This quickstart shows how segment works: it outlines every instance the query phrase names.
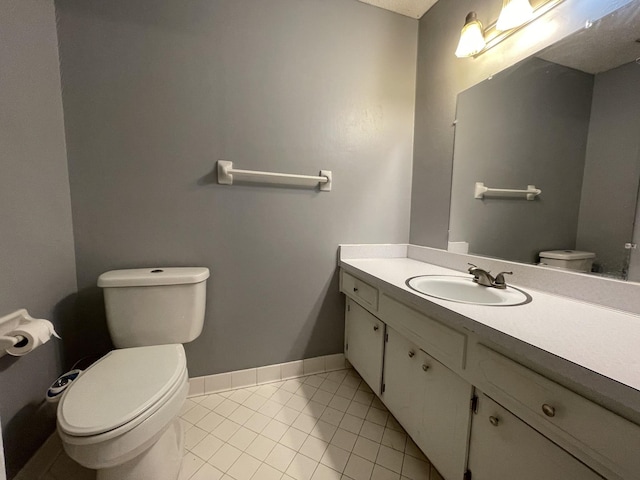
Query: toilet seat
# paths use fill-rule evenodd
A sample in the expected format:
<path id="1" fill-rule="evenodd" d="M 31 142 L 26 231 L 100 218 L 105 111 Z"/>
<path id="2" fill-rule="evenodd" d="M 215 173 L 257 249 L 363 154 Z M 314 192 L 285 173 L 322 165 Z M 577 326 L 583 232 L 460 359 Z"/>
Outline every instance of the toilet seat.
<path id="1" fill-rule="evenodd" d="M 88 369 L 65 392 L 58 407 L 58 432 L 66 452 L 70 457 L 85 467 L 98 470 L 116 467 L 137 457 L 150 448 L 170 429 L 180 427 L 177 417 L 186 399 L 189 387 L 184 349 L 181 344 L 131 348 L 113 351 Z M 107 415 L 96 417 L 94 411 L 111 403 L 116 403 Z M 118 386 L 110 385 L 105 395 L 104 378 L 122 380 Z M 131 419 L 126 423 L 112 414 L 118 411 L 127 413 L 126 417 Z M 77 382 L 86 375 L 88 380 L 82 388 L 77 388 Z M 144 402 L 141 392 L 145 392 L 151 396 Z M 127 368 L 117 373 L 123 362 L 127 364 Z M 119 385 L 121 395 L 112 395 Z M 78 407 L 82 412 L 74 412 L 72 407 Z M 88 434 L 92 431 L 102 431 L 102 433 Z M 91 402 L 100 402 L 99 407 Z M 127 363 L 135 360 L 133 366 Z M 71 433 L 80 431 L 80 435 Z M 106 377 L 100 375 L 105 371 Z"/>
<path id="2" fill-rule="evenodd" d="M 58 426 L 63 433 L 72 437 L 110 437 L 109 432 L 119 435 L 137 426 L 159 409 L 184 381 L 186 373 L 186 359 L 182 344 L 173 344 L 121 349 L 112 351 L 85 371 L 64 394 L 58 406 Z"/>

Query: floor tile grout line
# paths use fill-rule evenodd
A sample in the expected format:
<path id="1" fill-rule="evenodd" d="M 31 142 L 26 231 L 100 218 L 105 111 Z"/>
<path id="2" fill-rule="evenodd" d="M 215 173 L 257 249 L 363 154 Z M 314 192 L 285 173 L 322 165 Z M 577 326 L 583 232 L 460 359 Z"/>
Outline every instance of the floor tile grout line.
<path id="1" fill-rule="evenodd" d="M 56 454 L 52 461 L 48 462 L 49 464 L 46 468 L 46 469 L 42 474 L 38 476 L 38 480 L 42 480 L 46 478 L 50 471 L 52 467 L 53 467 L 64 452 L 64 451 L 61 445 L 60 444 L 60 448 Z M 18 478 L 20 478 L 20 474 L 19 473 Z"/>

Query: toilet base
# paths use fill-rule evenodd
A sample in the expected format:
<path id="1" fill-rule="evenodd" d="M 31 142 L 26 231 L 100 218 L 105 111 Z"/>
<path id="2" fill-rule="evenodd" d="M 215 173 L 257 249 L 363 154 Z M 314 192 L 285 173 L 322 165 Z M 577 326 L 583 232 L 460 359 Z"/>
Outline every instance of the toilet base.
<path id="1" fill-rule="evenodd" d="M 96 480 L 176 480 L 179 474 L 184 450 L 184 432 L 183 427 L 179 420 L 175 419 L 155 443 L 148 449 L 136 457 L 123 464 L 114 467 L 97 470 Z"/>

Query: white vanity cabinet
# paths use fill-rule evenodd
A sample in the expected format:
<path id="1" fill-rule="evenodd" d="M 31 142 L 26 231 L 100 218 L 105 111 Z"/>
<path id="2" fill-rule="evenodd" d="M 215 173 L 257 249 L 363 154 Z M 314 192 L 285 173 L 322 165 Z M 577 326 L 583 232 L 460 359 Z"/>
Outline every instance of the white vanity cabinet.
<path id="1" fill-rule="evenodd" d="M 383 360 L 385 329 L 385 324 L 367 311 L 351 299 L 347 299 L 345 322 L 345 356 L 373 391 L 380 397 L 381 391 Z"/>
<path id="2" fill-rule="evenodd" d="M 418 347 L 392 328 L 387 327 L 382 400 L 397 419 L 445 479 L 462 479 L 466 468 L 467 441 L 470 415 L 470 403 L 473 389 L 471 385 Z"/>
<path id="3" fill-rule="evenodd" d="M 401 424 L 446 480 L 539 480 L 640 480 L 640 426 L 535 371 L 537 366 L 521 356 L 513 355 L 529 366 L 512 360 L 510 351 L 465 328 L 455 327 L 432 311 L 428 314 L 406 298 L 405 292 L 375 286 L 375 282 L 363 280 L 348 272 L 341 270 L 341 289 L 347 296 L 345 353 L 347 358 Z M 475 389 L 477 404 L 471 400 Z"/>
<path id="4" fill-rule="evenodd" d="M 468 467 L 473 480 L 599 480 L 603 478 L 487 396 L 478 391 L 476 413 L 473 417 L 470 440 Z"/>

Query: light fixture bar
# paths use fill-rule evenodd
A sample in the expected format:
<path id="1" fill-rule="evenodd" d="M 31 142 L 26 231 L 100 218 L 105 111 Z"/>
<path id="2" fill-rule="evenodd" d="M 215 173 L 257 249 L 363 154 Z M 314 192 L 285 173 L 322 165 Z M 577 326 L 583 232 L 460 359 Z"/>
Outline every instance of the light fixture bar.
<path id="1" fill-rule="evenodd" d="M 544 15 L 551 10 L 564 1 L 565 0 L 547 0 L 534 7 L 532 16 L 528 21 L 517 27 L 506 31 L 499 31 L 496 27 L 497 21 L 488 26 L 485 30 L 485 35 L 486 45 L 484 49 L 474 56 L 476 57 L 481 55 L 532 22 Z"/>

